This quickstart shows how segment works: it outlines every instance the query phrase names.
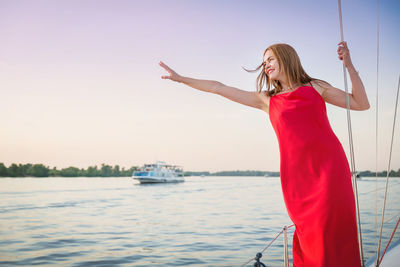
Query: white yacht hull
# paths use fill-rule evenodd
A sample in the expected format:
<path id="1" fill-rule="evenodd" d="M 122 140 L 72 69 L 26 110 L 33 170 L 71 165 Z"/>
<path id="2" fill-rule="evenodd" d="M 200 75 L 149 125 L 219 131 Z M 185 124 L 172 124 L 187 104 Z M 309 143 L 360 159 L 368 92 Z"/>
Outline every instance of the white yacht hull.
<path id="1" fill-rule="evenodd" d="M 165 162 L 158 161 L 153 164 L 146 164 L 142 167 L 134 171 L 133 175 L 132 175 L 134 179 L 138 180 L 141 184 L 148 183 L 171 183 L 184 182 L 183 171 L 179 166 L 174 166 L 165 164 Z"/>
<path id="2" fill-rule="evenodd" d="M 138 180 L 141 184 L 148 183 L 171 183 L 184 182 L 184 179 L 181 177 L 132 177 L 136 180 Z"/>

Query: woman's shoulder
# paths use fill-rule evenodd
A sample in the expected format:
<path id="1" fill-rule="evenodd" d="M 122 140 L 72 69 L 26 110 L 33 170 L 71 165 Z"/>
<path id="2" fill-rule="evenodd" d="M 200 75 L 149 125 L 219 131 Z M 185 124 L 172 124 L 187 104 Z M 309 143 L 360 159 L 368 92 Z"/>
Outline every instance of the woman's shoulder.
<path id="1" fill-rule="evenodd" d="M 259 97 L 264 98 L 269 98 L 270 96 L 270 91 L 264 90 L 256 92 L 259 96 Z"/>
<path id="2" fill-rule="evenodd" d="M 332 86 L 329 83 L 323 80 L 319 79 L 312 79 L 311 82 L 313 86 L 322 87 Z"/>
<path id="3" fill-rule="evenodd" d="M 323 80 L 317 79 L 312 79 L 310 82 L 313 88 L 319 92 L 322 96 L 324 92 L 324 91 L 329 88 L 333 86 L 327 82 Z"/>

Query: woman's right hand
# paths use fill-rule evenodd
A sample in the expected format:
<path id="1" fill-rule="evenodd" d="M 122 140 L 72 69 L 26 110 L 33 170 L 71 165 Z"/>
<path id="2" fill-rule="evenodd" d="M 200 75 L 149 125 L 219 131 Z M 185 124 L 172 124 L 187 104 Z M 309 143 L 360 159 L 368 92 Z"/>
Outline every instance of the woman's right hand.
<path id="1" fill-rule="evenodd" d="M 176 82 L 181 82 L 181 80 L 182 76 L 181 76 L 174 71 L 161 61 L 160 60 L 159 65 L 166 70 L 169 74 L 170 75 L 166 75 L 160 77 L 163 79 L 169 79 Z"/>

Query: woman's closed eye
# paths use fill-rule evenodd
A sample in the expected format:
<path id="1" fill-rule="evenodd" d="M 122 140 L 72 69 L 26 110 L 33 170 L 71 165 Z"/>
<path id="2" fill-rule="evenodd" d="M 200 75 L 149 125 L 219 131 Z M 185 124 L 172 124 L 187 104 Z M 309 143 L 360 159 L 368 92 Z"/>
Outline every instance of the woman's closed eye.
<path id="1" fill-rule="evenodd" d="M 270 57 L 270 58 L 267 59 L 267 61 L 262 62 L 262 66 L 265 67 L 266 67 L 268 61 L 268 63 L 270 63 L 272 63 L 270 62 L 274 59 Z"/>

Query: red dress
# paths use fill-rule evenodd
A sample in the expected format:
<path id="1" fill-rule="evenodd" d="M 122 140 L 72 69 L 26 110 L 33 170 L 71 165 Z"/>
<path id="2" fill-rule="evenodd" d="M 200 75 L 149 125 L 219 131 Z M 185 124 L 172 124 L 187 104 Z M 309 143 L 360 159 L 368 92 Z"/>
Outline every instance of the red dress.
<path id="1" fill-rule="evenodd" d="M 356 222 L 354 197 L 351 180 L 351 174 L 346 156 L 341 144 L 332 130 L 327 117 L 325 102 L 319 93 L 311 86 L 302 86 L 293 91 L 270 97 L 269 113 L 271 122 L 278 138 L 280 153 L 280 159 L 281 183 L 286 207 L 289 215 L 296 227 L 293 239 L 293 267 L 350 267 L 361 266 L 359 252 Z"/>

